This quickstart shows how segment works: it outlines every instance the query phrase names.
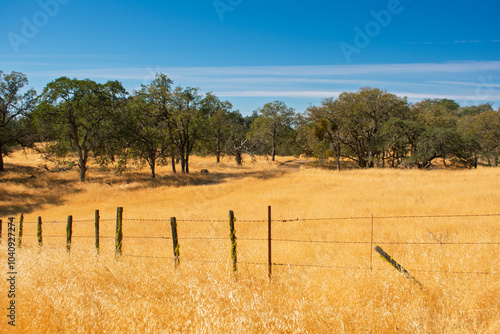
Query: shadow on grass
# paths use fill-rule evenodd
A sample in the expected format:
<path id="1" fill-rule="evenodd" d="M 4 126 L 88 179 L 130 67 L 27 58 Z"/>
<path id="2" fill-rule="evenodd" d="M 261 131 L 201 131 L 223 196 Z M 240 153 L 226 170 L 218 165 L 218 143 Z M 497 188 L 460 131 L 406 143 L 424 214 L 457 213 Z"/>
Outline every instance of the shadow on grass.
<path id="1" fill-rule="evenodd" d="M 75 187 L 77 180 L 64 179 L 35 167 L 6 164 L 4 172 L 0 173 L 0 217 L 3 217 L 30 213 L 38 209 L 43 205 L 63 205 L 68 194 L 73 194 L 82 191 Z"/>
<path id="2" fill-rule="evenodd" d="M 148 173 L 143 171 L 129 172 L 119 176 L 109 172 L 90 171 L 87 175 L 87 181 L 82 185 L 77 178 L 77 174 L 73 171 L 68 171 L 57 173 L 50 173 L 40 168 L 10 164 L 6 164 L 4 172 L 0 173 L 0 217 L 16 216 L 21 214 L 29 214 L 39 209 L 44 205 L 63 205 L 69 195 L 85 191 L 85 184 L 99 184 L 117 188 L 117 191 L 125 191 L 130 192 L 141 189 L 164 187 L 177 187 L 214 185 L 245 178 L 270 179 L 280 177 L 290 171 L 281 169 L 255 170 L 248 168 L 236 168 L 226 171 L 204 174 L 197 172 L 187 174 L 177 173 L 160 174 L 153 180 Z"/>
<path id="3" fill-rule="evenodd" d="M 275 169 L 276 170 L 256 171 L 240 169 L 233 172 L 218 172 L 203 174 L 198 172 L 186 174 L 178 173 L 174 174 L 158 175 L 153 179 L 149 174 L 142 172 L 130 172 L 126 173 L 122 176 L 111 177 L 103 175 L 90 178 L 87 180 L 93 183 L 108 184 L 110 187 L 128 185 L 124 191 L 133 191 L 146 188 L 169 187 L 201 186 L 214 185 L 245 178 L 270 179 L 279 177 L 287 173 L 287 171 Z"/>

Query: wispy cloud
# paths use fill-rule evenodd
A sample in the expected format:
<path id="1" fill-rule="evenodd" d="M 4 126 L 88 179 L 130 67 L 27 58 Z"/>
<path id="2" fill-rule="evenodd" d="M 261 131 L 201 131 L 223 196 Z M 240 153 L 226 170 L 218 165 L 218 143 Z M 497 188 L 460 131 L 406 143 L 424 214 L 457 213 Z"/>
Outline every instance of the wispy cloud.
<path id="1" fill-rule="evenodd" d="M 335 96 L 337 96 L 343 92 L 339 91 L 324 91 L 316 90 L 312 91 L 302 90 L 299 91 L 295 90 L 269 91 L 250 90 L 248 91 L 215 91 L 215 94 L 222 97 L 278 97 L 301 98 L 325 98 Z"/>
<path id="2" fill-rule="evenodd" d="M 136 89 L 152 80 L 157 72 L 163 72 L 173 79 L 175 83 L 183 86 L 200 87 L 202 92 L 213 91 L 219 96 L 229 99 L 256 99 L 260 101 L 267 98 L 302 101 L 302 105 L 319 103 L 322 98 L 337 97 L 342 91 L 355 91 L 362 87 L 368 86 L 384 89 L 399 96 L 406 96 L 412 103 L 427 98 L 445 98 L 454 99 L 464 104 L 474 104 L 500 101 L 500 61 L 464 61 L 443 63 L 415 63 L 305 66 L 225 66 L 203 67 L 163 67 L 158 65 L 141 68 L 136 67 L 81 69 L 70 70 L 65 66 L 54 70 L 44 71 L 34 70 L 25 72 L 31 81 L 37 80 L 42 86 L 58 77 L 64 76 L 80 78 L 90 78 L 98 81 L 121 80 L 129 91 Z"/>
<path id="3" fill-rule="evenodd" d="M 478 82 L 470 82 L 450 81 L 436 81 L 432 83 L 447 85 L 470 86 L 468 87 L 477 87 L 478 85 Z M 487 83 L 483 82 L 479 84 L 484 87 L 493 87 L 500 88 L 500 84 Z"/>
<path id="4" fill-rule="evenodd" d="M 495 102 L 500 101 L 500 95 L 493 95 L 488 97 L 487 101 L 483 101 L 479 100 L 477 96 L 473 94 L 444 94 L 422 93 L 418 93 L 402 92 L 394 91 L 392 93 L 398 96 L 402 96 L 406 97 L 411 101 L 420 101 L 424 99 L 450 99 L 460 101 L 465 101 L 469 104 L 478 103 Z"/>
<path id="5" fill-rule="evenodd" d="M 500 40 L 456 40 L 452 41 L 432 41 L 434 42 L 426 41 L 409 41 L 405 42 L 405 44 L 418 45 L 441 45 L 462 44 L 467 44 L 484 43 L 499 42 Z"/>
<path id="6" fill-rule="evenodd" d="M 387 64 L 343 65 L 305 66 L 232 66 L 222 67 L 218 66 L 210 67 L 156 67 L 160 71 L 173 76 L 213 76 L 217 77 L 234 76 L 313 76 L 321 77 L 330 76 L 348 76 L 368 74 L 384 74 L 433 73 L 457 73 L 483 71 L 500 71 L 500 61 L 465 61 L 463 62 L 441 63 Z M 103 68 L 99 69 L 41 71 L 33 71 L 28 74 L 34 76 L 57 77 L 61 76 L 100 78 L 131 79 L 142 79 L 145 74 L 150 75 L 147 68 Z"/>

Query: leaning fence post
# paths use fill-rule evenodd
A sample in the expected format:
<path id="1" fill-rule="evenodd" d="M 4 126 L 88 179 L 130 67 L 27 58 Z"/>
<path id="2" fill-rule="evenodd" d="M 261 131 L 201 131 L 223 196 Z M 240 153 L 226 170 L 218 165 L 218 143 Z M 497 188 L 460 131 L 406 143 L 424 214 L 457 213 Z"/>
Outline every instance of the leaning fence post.
<path id="1" fill-rule="evenodd" d="M 123 234 L 122 229 L 123 211 L 123 207 L 118 207 L 117 209 L 116 226 L 115 247 L 115 256 L 121 256 L 122 254 L 122 244 Z"/>
<path id="2" fill-rule="evenodd" d="M 100 247 L 99 240 L 99 222 L 100 218 L 99 214 L 99 210 L 95 210 L 95 245 L 97 254 L 99 254 L 99 245 Z"/>
<path id="3" fill-rule="evenodd" d="M 38 243 L 39 247 L 42 247 L 43 243 L 42 238 L 42 219 L 39 215 L 38 219 L 37 228 L 37 235 Z"/>
<path id="4" fill-rule="evenodd" d="M 268 206 L 268 276 L 270 280 L 272 276 L 272 250 L 271 245 L 272 247 L 271 236 L 271 226 L 272 228 L 271 221 L 271 206 Z"/>
<path id="5" fill-rule="evenodd" d="M 417 280 L 401 265 L 380 247 L 378 245 L 375 247 L 375 251 L 380 254 L 381 257 L 390 264 L 407 278 L 416 283 L 419 287 L 423 289 L 423 285 Z"/>
<path id="6" fill-rule="evenodd" d="M 19 222 L 19 227 L 18 244 L 18 248 L 21 248 L 22 241 L 23 227 L 23 222 L 24 218 L 23 214 L 21 214 Z"/>
<path id="7" fill-rule="evenodd" d="M 72 227 L 73 219 L 72 215 L 69 215 L 67 219 L 66 239 L 66 247 L 68 254 L 70 251 L 71 247 L 72 231 Z"/>
<path id="8" fill-rule="evenodd" d="M 177 270 L 177 268 L 180 262 L 179 259 L 180 253 L 178 239 L 176 218 L 175 217 L 171 217 L 171 227 L 173 244 L 174 258 L 174 265 Z"/>
<path id="9" fill-rule="evenodd" d="M 234 223 L 235 221 L 234 213 L 233 211 L 229 211 L 229 224 L 230 230 L 231 250 L 231 256 L 233 267 L 233 271 L 236 276 L 237 273 L 237 247 L 235 229 Z"/>

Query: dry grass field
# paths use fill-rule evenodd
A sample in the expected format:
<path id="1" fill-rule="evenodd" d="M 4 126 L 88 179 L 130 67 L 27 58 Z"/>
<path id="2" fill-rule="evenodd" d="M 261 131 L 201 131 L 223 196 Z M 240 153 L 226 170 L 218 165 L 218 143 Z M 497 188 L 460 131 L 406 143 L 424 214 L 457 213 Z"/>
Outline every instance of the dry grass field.
<path id="1" fill-rule="evenodd" d="M 16 152 L 6 160 L 7 171 L 0 176 L 0 217 L 4 222 L 3 242 L 0 246 L 1 280 L 0 287 L 1 333 L 498 333 L 500 328 L 500 215 L 484 216 L 500 213 L 500 168 L 481 168 L 474 170 L 433 170 L 351 169 L 338 172 L 324 168 L 313 168 L 313 160 L 280 157 L 273 163 L 264 159 L 239 167 L 226 158 L 218 166 L 213 158 L 193 157 L 190 175 L 172 174 L 168 167 L 159 167 L 157 180 L 150 180 L 147 168 L 132 168 L 120 177 L 92 166 L 86 183 L 79 184 L 76 170 L 51 174 L 39 166 L 46 164 L 37 154 Z M 17 250 L 16 328 L 7 325 L 7 273 L 6 219 L 24 213 L 24 235 L 22 247 Z M 228 210 L 235 212 L 238 243 L 238 279 L 232 274 L 228 221 Z M 423 286 L 423 290 L 403 276 L 371 250 L 373 245 L 379 245 L 405 267 Z M 273 279 L 268 281 L 266 264 L 267 246 L 267 238 L 267 205 L 273 206 L 273 262 L 281 265 L 273 266 Z M 117 261 L 114 256 L 114 220 L 118 206 L 124 207 L 123 256 Z M 174 216 L 178 219 L 181 260 L 178 270 L 174 269 L 169 219 Z M 100 209 L 102 237 L 99 257 L 93 249 L 94 212 Z M 70 255 L 65 250 L 65 224 L 67 215 L 73 215 L 74 238 Z M 37 216 L 43 219 L 43 246 L 40 250 L 35 239 Z M 206 167 L 210 174 L 198 173 Z M 165 237 L 155 239 L 137 237 Z"/>

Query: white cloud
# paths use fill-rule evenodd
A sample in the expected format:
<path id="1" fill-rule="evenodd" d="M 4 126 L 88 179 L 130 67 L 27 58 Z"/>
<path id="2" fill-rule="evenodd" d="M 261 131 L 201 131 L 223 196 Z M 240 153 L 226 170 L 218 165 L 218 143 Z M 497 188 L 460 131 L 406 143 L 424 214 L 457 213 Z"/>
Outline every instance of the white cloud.
<path id="1" fill-rule="evenodd" d="M 267 91 L 252 90 L 248 91 L 216 91 L 215 94 L 222 97 L 281 97 L 304 98 L 325 98 L 334 96 L 336 97 L 343 92 L 341 91 L 322 91 L 318 90 L 310 91 L 303 90 L 297 91 Z"/>
<path id="2" fill-rule="evenodd" d="M 469 82 L 451 81 L 434 81 L 433 83 L 448 85 L 468 86 L 472 87 L 476 87 L 479 85 L 485 87 L 495 87 L 500 88 L 500 84 L 487 83 L 481 82 Z"/>
<path id="3" fill-rule="evenodd" d="M 162 72 L 172 76 L 194 77 L 203 76 L 215 77 L 236 76 L 293 76 L 297 77 L 306 76 L 322 77 L 327 76 L 350 76 L 368 74 L 378 74 L 385 75 L 389 74 L 418 73 L 459 73 L 483 71 L 500 71 L 500 61 L 466 61 L 462 62 L 438 63 L 377 64 L 355 65 L 334 65 L 312 66 L 243 66 L 211 67 L 157 67 Z M 145 75 L 152 76 L 148 71 L 148 68 L 117 68 L 72 70 L 38 71 L 30 71 L 29 76 L 38 76 L 57 77 L 62 76 L 119 79 L 142 79 Z"/>
<path id="4" fill-rule="evenodd" d="M 294 101 L 308 101 L 337 96 L 343 91 L 356 91 L 365 86 L 381 88 L 399 96 L 406 96 L 413 102 L 428 98 L 445 98 L 457 100 L 461 103 L 480 103 L 500 101 L 500 81 L 500 61 L 464 61 L 462 62 L 402 64 L 327 65 L 321 66 L 226 66 L 204 67 L 163 67 L 159 65 L 153 65 L 142 68 L 133 67 L 123 68 L 81 69 L 68 70 L 67 66 L 53 67 L 58 70 L 46 71 L 33 70 L 24 72 L 31 82 L 36 80 L 41 87 L 34 87 L 38 90 L 48 82 L 62 76 L 93 79 L 102 82 L 108 80 L 121 80 L 129 91 L 151 81 L 156 72 L 163 72 L 173 79 L 176 85 L 200 87 L 201 92 L 211 91 L 224 98 L 253 98 L 294 99 Z"/>

